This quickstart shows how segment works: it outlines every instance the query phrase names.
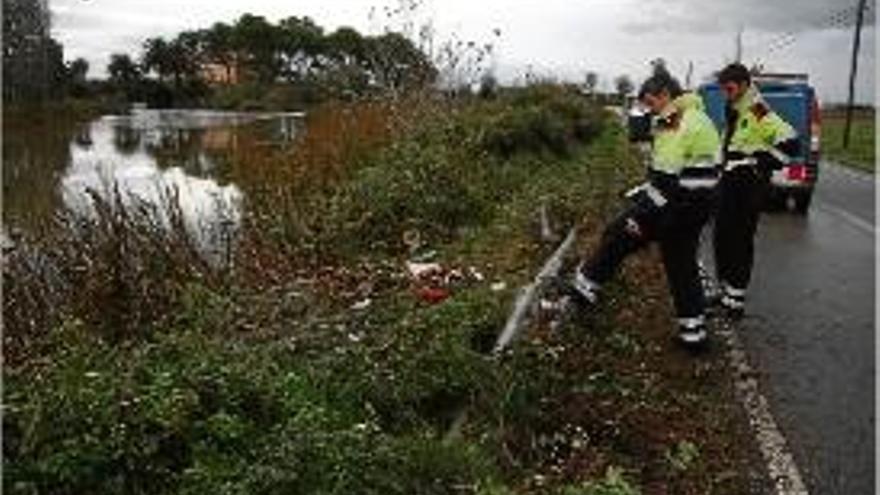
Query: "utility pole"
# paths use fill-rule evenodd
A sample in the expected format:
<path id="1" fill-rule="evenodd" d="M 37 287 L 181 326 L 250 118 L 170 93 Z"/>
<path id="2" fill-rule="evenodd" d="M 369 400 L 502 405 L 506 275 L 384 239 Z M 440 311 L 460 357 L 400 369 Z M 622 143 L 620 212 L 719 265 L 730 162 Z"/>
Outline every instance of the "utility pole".
<path id="1" fill-rule="evenodd" d="M 736 43 L 736 52 L 735 61 L 739 63 L 742 61 L 742 38 L 744 26 L 741 24 L 737 32 Z"/>
<path id="2" fill-rule="evenodd" d="M 693 61 L 689 61 L 688 66 L 688 68 L 686 76 L 686 81 L 685 85 L 688 90 L 689 90 L 693 87 L 691 83 L 694 66 Z"/>
<path id="3" fill-rule="evenodd" d="M 866 0 L 859 0 L 856 19 L 851 64 L 851 68 L 849 80 L 849 91 L 843 140 L 843 149 L 848 148 L 849 142 L 854 101 L 855 80 L 857 71 L 858 59 L 858 55 L 860 44 L 860 37 L 863 18 L 863 14 L 865 9 Z"/>

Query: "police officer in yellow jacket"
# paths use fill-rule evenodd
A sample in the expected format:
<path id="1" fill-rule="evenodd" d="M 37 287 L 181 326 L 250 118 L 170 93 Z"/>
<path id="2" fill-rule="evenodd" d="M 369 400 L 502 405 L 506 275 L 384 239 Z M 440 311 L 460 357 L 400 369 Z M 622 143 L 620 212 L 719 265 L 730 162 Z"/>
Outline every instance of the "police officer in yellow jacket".
<path id="1" fill-rule="evenodd" d="M 639 100 L 657 115 L 654 125 L 652 159 L 647 182 L 629 193 L 630 206 L 606 227 L 597 251 L 578 266 L 569 286 L 570 297 L 582 311 L 596 303 L 601 286 L 609 281 L 627 256 L 653 241 L 659 244 L 679 323 L 678 341 L 688 347 L 700 347 L 707 339 L 704 319 L 705 299 L 698 273 L 696 257 L 700 232 L 711 214 L 715 188 L 719 178 L 720 139 L 715 127 L 705 113 L 699 96 L 683 92 L 678 82 L 665 72 L 655 74 L 641 85 Z"/>
<path id="2" fill-rule="evenodd" d="M 772 171 L 781 168 L 797 150 L 798 140 L 793 128 L 769 108 L 752 82 L 748 69 L 740 63 L 727 65 L 718 75 L 718 82 L 727 100 L 723 152 L 724 171 L 719 187 L 719 203 L 716 215 L 713 241 L 717 275 L 721 291 L 719 304 L 733 317 L 743 316 L 746 290 L 750 280 L 754 257 L 754 237 L 760 213 L 766 199 Z"/>

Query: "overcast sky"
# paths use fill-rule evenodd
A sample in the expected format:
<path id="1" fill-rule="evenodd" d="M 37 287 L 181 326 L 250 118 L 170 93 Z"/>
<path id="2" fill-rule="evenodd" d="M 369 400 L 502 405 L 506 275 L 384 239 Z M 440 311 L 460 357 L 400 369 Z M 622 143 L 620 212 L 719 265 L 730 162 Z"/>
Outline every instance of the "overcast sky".
<path id="1" fill-rule="evenodd" d="M 823 101 L 845 101 L 856 0 L 581 0 L 576 3 L 571 0 L 425 0 L 419 10 L 407 16 L 416 27 L 429 23 L 434 27 L 436 44 L 454 38 L 496 45 L 494 62 L 501 79 L 509 81 L 522 76 L 528 67 L 535 73 L 580 81 L 586 71 L 596 71 L 607 89 L 615 76 L 626 73 L 638 81 L 647 74 L 650 59 L 664 57 L 674 73 L 684 80 L 689 62 L 694 64 L 693 82 L 697 83 L 734 57 L 736 32 L 743 28 L 743 60 L 749 64 L 760 60 L 769 71 L 808 72 Z M 65 45 L 65 58 L 85 57 L 90 63 L 93 76 L 103 76 L 110 52 L 139 53 L 141 41 L 150 36 L 172 36 L 181 30 L 207 27 L 217 21 L 232 22 L 245 11 L 275 20 L 292 15 L 310 17 L 330 31 L 345 24 L 365 33 L 376 33 L 387 27 L 401 27 L 406 19 L 399 15 L 385 16 L 385 8 L 399 5 L 397 0 L 93 0 L 49 0 L 53 16 L 53 34 Z M 867 26 L 863 31 L 856 96 L 859 102 L 875 101 L 875 0 L 868 0 Z"/>

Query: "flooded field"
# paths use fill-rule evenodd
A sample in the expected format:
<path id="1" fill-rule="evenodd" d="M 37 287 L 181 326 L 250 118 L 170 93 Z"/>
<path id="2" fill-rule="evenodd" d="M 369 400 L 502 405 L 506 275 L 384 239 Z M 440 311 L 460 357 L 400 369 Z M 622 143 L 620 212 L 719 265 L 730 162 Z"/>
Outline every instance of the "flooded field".
<path id="1" fill-rule="evenodd" d="M 235 228 L 241 217 L 243 189 L 234 179 L 233 168 L 244 161 L 255 148 L 275 150 L 289 147 L 300 129 L 303 115 L 298 113 L 241 113 L 189 110 L 135 110 L 131 115 L 105 116 L 91 122 L 74 124 L 54 122 L 31 126 L 5 122 L 3 148 L 3 221 L 5 242 L 21 233 L 29 233 L 61 212 L 88 217 L 95 215 L 96 202 L 116 203 L 154 212 L 156 221 L 164 225 L 170 221 L 167 212 L 171 205 L 178 212 L 187 230 L 204 250 L 217 247 L 219 236 Z"/>

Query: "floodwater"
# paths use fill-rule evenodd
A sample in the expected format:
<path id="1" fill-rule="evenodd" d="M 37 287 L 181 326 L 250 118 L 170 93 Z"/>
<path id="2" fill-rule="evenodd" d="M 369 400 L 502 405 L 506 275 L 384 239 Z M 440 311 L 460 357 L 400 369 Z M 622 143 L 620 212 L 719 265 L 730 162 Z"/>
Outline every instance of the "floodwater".
<path id="1" fill-rule="evenodd" d="M 135 110 L 130 115 L 116 116 L 108 115 L 87 123 L 75 124 L 53 124 L 27 128 L 5 125 L 3 144 L 3 211 L 4 241 L 9 242 L 5 232 L 28 232 L 62 210 L 85 216 L 95 215 L 95 198 L 129 207 L 135 205 L 157 212 L 159 223 L 168 223 L 165 214 L 172 201 L 189 233 L 205 249 L 216 243 L 216 232 L 234 230 L 241 218 L 243 193 L 241 187 L 228 179 L 230 164 L 238 158 L 241 139 L 258 139 L 262 145 L 275 148 L 289 146 L 301 127 L 302 113 L 241 113 L 198 110 Z"/>

